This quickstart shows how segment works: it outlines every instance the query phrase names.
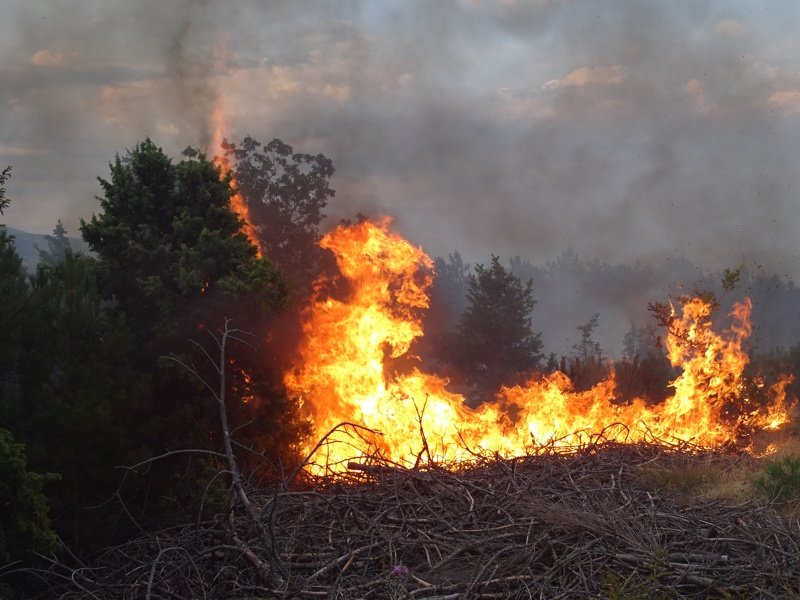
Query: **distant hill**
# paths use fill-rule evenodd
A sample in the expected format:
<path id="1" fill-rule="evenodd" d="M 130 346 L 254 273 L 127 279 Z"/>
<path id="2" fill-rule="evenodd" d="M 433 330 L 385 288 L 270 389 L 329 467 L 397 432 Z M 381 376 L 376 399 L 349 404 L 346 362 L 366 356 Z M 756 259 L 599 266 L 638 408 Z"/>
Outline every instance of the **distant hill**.
<path id="1" fill-rule="evenodd" d="M 47 241 L 44 234 L 36 234 L 17 229 L 10 227 L 6 227 L 7 231 L 15 237 L 15 246 L 18 254 L 23 261 L 23 265 L 27 271 L 32 273 L 35 269 L 39 261 L 39 253 L 36 247 L 37 246 L 45 251 L 48 247 Z M 68 237 L 69 241 L 73 250 L 86 254 L 90 253 L 88 246 L 81 238 Z"/>

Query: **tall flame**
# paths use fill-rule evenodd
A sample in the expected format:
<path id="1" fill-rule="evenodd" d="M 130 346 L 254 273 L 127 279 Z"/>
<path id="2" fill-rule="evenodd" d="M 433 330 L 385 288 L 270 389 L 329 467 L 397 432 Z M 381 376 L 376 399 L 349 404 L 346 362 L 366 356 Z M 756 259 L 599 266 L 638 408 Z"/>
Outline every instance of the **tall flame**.
<path id="1" fill-rule="evenodd" d="M 728 335 L 719 335 L 710 328 L 711 305 L 697 297 L 686 302 L 675 317 L 667 341 L 668 359 L 683 372 L 671 383 L 674 393 L 664 402 L 649 407 L 643 398 L 625 404 L 617 400 L 613 374 L 588 391 L 576 392 L 567 376 L 560 372 L 532 379 L 524 386 L 500 389 L 496 401 L 471 410 L 460 395 L 447 391 L 447 380 L 412 369 L 395 368 L 399 358 L 407 357 L 412 342 L 423 334 L 420 317 L 429 302 L 427 291 L 432 281 L 432 262 L 424 252 L 390 230 L 388 220 L 338 227 L 322 239 L 321 245 L 334 253 L 341 273 L 350 286 L 346 298 L 318 297 L 308 308 L 298 363 L 284 378 L 289 391 L 301 398 L 320 436 L 335 429 L 318 452 L 312 469 L 322 472 L 343 470 L 350 459 L 376 456 L 406 466 L 424 459 L 445 462 L 470 459 L 477 453 L 490 453 L 506 457 L 524 454 L 537 444 L 574 445 L 601 435 L 631 442 L 656 439 L 683 440 L 706 446 L 735 442 L 741 427 L 758 428 L 775 427 L 787 421 L 784 381 L 770 390 L 772 401 L 766 408 L 751 407 L 744 393 L 743 372 L 749 358 L 741 346 L 749 334 L 750 301 L 736 305 L 731 315 L 734 323 Z M 739 402 L 731 415 L 730 402 Z"/>
<path id="2" fill-rule="evenodd" d="M 212 152 L 214 152 L 213 162 L 219 168 L 222 177 L 231 176 L 230 185 L 233 192 L 230 201 L 231 207 L 243 222 L 242 230 L 253 245 L 257 248 L 258 256 L 261 256 L 261 247 L 259 237 L 251 220 L 249 208 L 245 200 L 238 190 L 231 163 L 224 152 L 225 138 L 225 132 L 229 131 L 227 115 L 229 110 L 227 101 L 221 88 L 217 94 L 217 98 L 211 116 L 211 122 L 213 129 L 211 140 Z M 218 62 L 223 66 L 227 53 L 227 48 L 224 36 L 218 41 L 215 50 Z"/>

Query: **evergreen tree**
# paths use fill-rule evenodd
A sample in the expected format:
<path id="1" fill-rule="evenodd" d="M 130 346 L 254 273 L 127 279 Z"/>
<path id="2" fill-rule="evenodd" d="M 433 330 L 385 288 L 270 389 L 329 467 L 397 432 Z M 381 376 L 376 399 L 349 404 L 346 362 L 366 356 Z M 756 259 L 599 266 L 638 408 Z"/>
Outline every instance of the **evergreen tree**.
<path id="1" fill-rule="evenodd" d="M 54 265 L 62 261 L 66 252 L 71 250 L 71 245 L 67 236 L 67 232 L 60 218 L 53 230 L 53 235 L 47 235 L 43 237 L 47 243 L 47 249 L 43 250 L 35 244 L 34 245 L 39 255 L 39 260 L 40 264 L 49 265 Z"/>
<path id="2" fill-rule="evenodd" d="M 9 324 L 10 337 L 5 338 L 0 409 L 0 421 L 13 430 L 16 437 L 25 443 L 30 464 L 38 470 L 59 473 L 60 480 L 48 486 L 54 522 L 60 534 L 72 544 L 87 546 L 107 538 L 109 514 L 103 511 L 87 512 L 87 507 L 101 504 L 113 494 L 116 484 L 115 467 L 143 459 L 152 417 L 147 409 L 150 396 L 149 377 L 133 369 L 130 364 L 135 340 L 120 318 L 107 313 L 97 291 L 91 259 L 67 251 L 62 261 L 54 266 L 40 265 L 39 270 L 16 295 L 21 308 Z"/>
<path id="3" fill-rule="evenodd" d="M 599 363 L 603 361 L 603 353 L 599 343 L 594 340 L 592 335 L 599 323 L 599 313 L 594 313 L 587 323 L 575 327 L 581 334 L 581 338 L 579 342 L 573 345 L 573 349 L 575 357 L 584 361 L 594 360 Z"/>
<path id="4" fill-rule="evenodd" d="M 28 470 L 23 444 L 17 443 L 11 433 L 5 429 L 0 429 L 0 508 L 0 563 L 15 561 L 29 562 L 33 552 L 44 553 L 54 553 L 58 548 L 57 538 L 50 525 L 48 514 L 47 499 L 42 491 L 43 485 L 54 477 L 36 473 Z"/>
<path id="5" fill-rule="evenodd" d="M 110 180 L 100 179 L 104 194 L 100 200 L 102 212 L 80 226 L 84 238 L 97 255 L 101 292 L 118 303 L 136 334 L 158 347 L 158 353 L 175 350 L 175 342 L 182 343 L 196 331 L 224 313 L 237 314 L 242 312 L 240 302 L 245 294 L 255 310 L 271 311 L 283 304 L 284 285 L 268 258 L 257 258 L 257 252 L 241 229 L 242 223 L 230 207 L 230 178 L 221 178 L 219 169 L 202 156 L 175 164 L 148 139 L 135 147 L 124 160 L 118 156 L 112 165 Z"/>
<path id="6" fill-rule="evenodd" d="M 10 200 L 6 195 L 5 184 L 10 176 L 12 167 L 8 166 L 1 171 L 0 172 L 0 215 L 2 215 L 9 204 Z"/>
<path id="7" fill-rule="evenodd" d="M 632 325 L 623 338 L 623 357 L 614 364 L 618 393 L 622 399 L 631 400 L 638 397 L 646 399 L 651 402 L 660 402 L 670 395 L 668 383 L 678 375 L 678 370 L 671 366 L 655 327 L 651 325 L 640 327 Z"/>
<path id="8" fill-rule="evenodd" d="M 464 262 L 459 252 L 455 251 L 445 259 L 437 256 L 434 260 L 434 270 L 435 276 L 430 291 L 430 305 L 424 316 L 423 327 L 426 335 L 416 341 L 415 350 L 430 369 L 437 371 L 454 381 L 459 379 L 460 374 L 448 369 L 448 365 L 451 331 L 457 324 L 459 316 L 466 307 L 470 266 Z"/>
<path id="9" fill-rule="evenodd" d="M 573 344 L 573 353 L 570 358 L 567 372 L 574 385 L 576 390 L 580 391 L 589 389 L 607 376 L 607 366 L 600 343 L 593 339 L 593 334 L 599 324 L 599 313 L 596 313 L 585 323 L 575 327 L 581 334 L 580 342 Z"/>
<path id="10" fill-rule="evenodd" d="M 528 281 L 524 286 L 520 280 L 501 265 L 498 256 L 493 256 L 489 268 L 479 263 L 469 278 L 467 297 L 468 304 L 459 321 L 456 333 L 450 340 L 450 353 L 456 365 L 464 371 L 468 380 L 487 391 L 494 391 L 501 383 L 510 383 L 516 374 L 529 372 L 537 367 L 541 357 L 541 342 L 538 335 L 532 332 L 532 313 L 535 303 L 532 293 L 532 282 Z"/>
<path id="11" fill-rule="evenodd" d="M 470 272 L 470 265 L 464 261 L 459 251 L 449 254 L 447 260 L 441 257 L 435 257 L 434 264 L 435 278 L 430 293 L 431 305 L 426 317 L 426 325 L 425 330 L 428 335 L 441 330 L 450 329 L 457 323 L 458 317 L 467 306 L 467 295 Z"/>
<path id="12" fill-rule="evenodd" d="M 159 357 L 175 354 L 198 367 L 200 377 L 212 382 L 218 375 L 192 343 L 207 341 L 207 332 L 217 329 L 228 316 L 239 329 L 253 332 L 256 350 L 237 344 L 229 353 L 228 399 L 232 424 L 244 446 L 274 462 L 292 448 L 299 428 L 295 408 L 286 397 L 275 362 L 276 351 L 268 346 L 274 321 L 285 303 L 285 285 L 268 257 L 257 257 L 257 250 L 242 231 L 242 222 L 230 207 L 230 177 L 222 177 L 219 169 L 201 154 L 175 164 L 148 139 L 111 165 L 111 179 L 100 179 L 104 194 L 100 200 L 102 212 L 81 225 L 84 238 L 97 256 L 99 292 L 102 298 L 113 301 L 117 312 L 123 316 L 139 342 L 134 361 L 140 371 L 153 375 L 153 395 L 148 407 L 153 428 L 148 437 L 155 454 L 167 449 L 215 447 L 219 434 L 216 408 L 201 385 L 176 365 Z"/>

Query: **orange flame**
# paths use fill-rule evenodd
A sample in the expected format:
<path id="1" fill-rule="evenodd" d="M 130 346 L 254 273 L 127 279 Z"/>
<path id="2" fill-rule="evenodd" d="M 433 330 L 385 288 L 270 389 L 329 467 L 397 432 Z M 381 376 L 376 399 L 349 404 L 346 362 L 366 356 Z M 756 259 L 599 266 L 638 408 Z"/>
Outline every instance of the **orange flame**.
<path id="1" fill-rule="evenodd" d="M 561 372 L 530 380 L 526 385 L 501 389 L 496 401 L 471 410 L 459 395 L 446 390 L 447 381 L 414 368 L 401 372 L 396 359 L 407 358 L 412 341 L 423 335 L 419 313 L 429 306 L 427 291 L 432 281 L 432 262 L 425 252 L 389 230 L 389 219 L 339 227 L 324 237 L 320 244 L 334 253 L 340 270 L 350 287 L 347 298 L 317 298 L 308 309 L 298 363 L 284 378 L 287 389 L 301 399 L 319 435 L 336 429 L 318 451 L 311 470 L 319 473 L 346 469 L 348 460 L 377 456 L 407 467 L 423 459 L 444 462 L 468 460 L 478 454 L 489 453 L 505 457 L 522 455 L 544 442 L 556 447 L 573 446 L 601 436 L 621 441 L 682 440 L 709 447 L 736 441 L 741 428 L 774 428 L 786 422 L 785 380 L 770 390 L 771 402 L 765 409 L 752 406 L 744 394 L 743 371 L 749 359 L 741 347 L 750 332 L 750 301 L 737 305 L 731 315 L 734 324 L 724 337 L 711 330 L 710 305 L 697 297 L 684 303 L 670 330 L 666 348 L 671 362 L 683 371 L 671 384 L 675 391 L 665 402 L 649 407 L 642 398 L 623 404 L 617 400 L 613 374 L 590 390 L 576 393 L 569 378 Z M 738 414 L 730 414 L 730 404 L 735 402 Z"/>
<path id="2" fill-rule="evenodd" d="M 231 163 L 224 152 L 225 132 L 229 130 L 227 119 L 228 111 L 228 105 L 223 93 L 220 89 L 211 116 L 211 122 L 213 129 L 211 144 L 213 151 L 221 153 L 213 155 L 213 163 L 220 169 L 220 173 L 223 178 L 230 175 L 230 185 L 233 192 L 230 201 L 231 207 L 243 222 L 242 230 L 250 241 L 257 249 L 257 255 L 261 256 L 262 251 L 257 232 L 252 224 L 249 209 L 245 200 L 238 190 Z M 227 51 L 225 39 L 221 38 L 217 43 L 215 52 L 219 63 L 223 64 Z"/>

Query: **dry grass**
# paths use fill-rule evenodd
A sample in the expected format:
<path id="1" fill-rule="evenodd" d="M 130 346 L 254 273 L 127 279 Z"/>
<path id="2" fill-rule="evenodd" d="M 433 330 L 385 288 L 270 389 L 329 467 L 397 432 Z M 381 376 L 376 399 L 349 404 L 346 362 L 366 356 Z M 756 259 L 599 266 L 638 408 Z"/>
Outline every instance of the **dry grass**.
<path id="1" fill-rule="evenodd" d="M 720 473 L 720 477 L 713 483 L 701 490 L 701 497 L 710 500 L 718 500 L 734 505 L 757 500 L 758 496 L 753 486 L 753 480 L 760 469 L 760 464 L 752 460 L 742 461 Z"/>
<path id="2" fill-rule="evenodd" d="M 800 529 L 800 497 L 793 497 L 783 501 L 774 501 L 760 482 L 769 464 L 788 458 L 800 457 L 800 408 L 795 407 L 789 424 L 777 431 L 767 431 L 756 434 L 752 440 L 752 454 L 728 454 L 710 453 L 703 458 L 673 456 L 666 462 L 662 460 L 641 466 L 636 474 L 638 483 L 646 489 L 671 496 L 678 505 L 690 506 L 699 502 L 716 501 L 731 505 L 749 503 L 762 504 L 767 503 L 792 526 Z"/>
<path id="3" fill-rule="evenodd" d="M 653 490 L 671 496 L 679 505 L 688 506 L 700 501 L 715 500 L 736 504 L 757 499 L 752 481 L 761 468 L 760 461 L 752 457 L 710 453 L 700 458 L 689 456 L 676 458 L 672 457 L 667 461 L 662 460 L 640 467 L 637 473 L 637 481 L 646 489 Z"/>

